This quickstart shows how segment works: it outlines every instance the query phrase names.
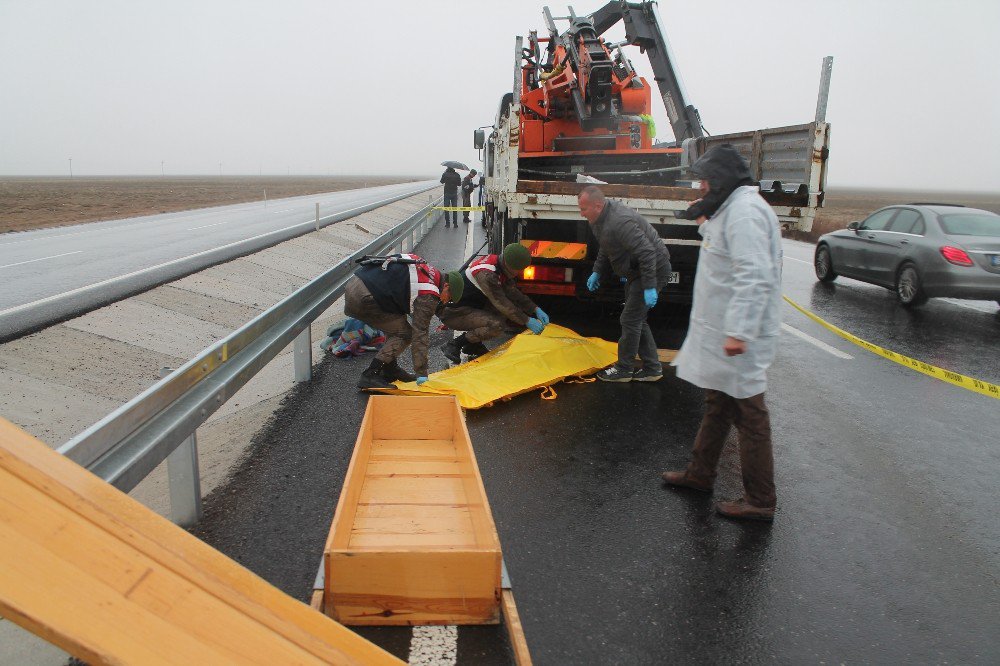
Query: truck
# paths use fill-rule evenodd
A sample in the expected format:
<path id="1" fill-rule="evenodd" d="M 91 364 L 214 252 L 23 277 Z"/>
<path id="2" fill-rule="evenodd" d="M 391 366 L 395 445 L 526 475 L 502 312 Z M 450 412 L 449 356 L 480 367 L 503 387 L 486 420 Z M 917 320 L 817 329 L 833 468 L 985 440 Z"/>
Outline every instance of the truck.
<path id="1" fill-rule="evenodd" d="M 784 229 L 808 231 L 823 202 L 831 127 L 824 121 L 832 58 L 824 59 L 817 115 L 811 123 L 710 136 L 704 130 L 698 109 L 688 101 L 654 2 L 613 0 L 591 14 L 554 17 L 547 6 L 542 9 L 547 35 L 532 31 L 515 39 L 513 89 L 502 96 L 493 126 L 475 130 L 474 146 L 483 151 L 484 219 L 490 252 L 498 252 L 508 243 L 523 243 L 533 254 L 533 262 L 518 279 L 521 290 L 531 295 L 593 302 L 622 301 L 622 286 L 610 279 L 594 294 L 585 285 L 598 251 L 597 242 L 578 210 L 577 195 L 587 183 L 601 182 L 604 194 L 637 210 L 652 224 L 670 252 L 673 274 L 661 297 L 668 302 L 690 303 L 700 243 L 696 222 L 677 217 L 698 197 L 697 182 L 688 179 L 687 168 L 712 146 L 730 143 L 746 158 L 765 198 L 774 209 Z M 651 115 L 653 86 L 636 71 L 625 50 L 637 48 L 646 55 L 652 69 L 658 99 L 663 103 L 675 139 L 656 143 Z M 602 35 L 622 21 L 626 39 L 610 44 Z M 569 23 L 561 32 L 555 21 Z"/>

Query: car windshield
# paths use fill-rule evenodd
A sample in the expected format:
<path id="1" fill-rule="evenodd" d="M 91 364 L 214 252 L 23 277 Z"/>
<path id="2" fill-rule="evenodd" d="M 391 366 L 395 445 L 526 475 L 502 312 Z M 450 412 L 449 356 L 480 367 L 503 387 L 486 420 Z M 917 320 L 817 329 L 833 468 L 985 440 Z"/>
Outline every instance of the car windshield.
<path id="1" fill-rule="evenodd" d="M 1000 215 L 981 213 L 964 213 L 960 214 L 949 214 L 940 216 L 941 227 L 946 235 L 958 235 L 1000 237 Z"/>

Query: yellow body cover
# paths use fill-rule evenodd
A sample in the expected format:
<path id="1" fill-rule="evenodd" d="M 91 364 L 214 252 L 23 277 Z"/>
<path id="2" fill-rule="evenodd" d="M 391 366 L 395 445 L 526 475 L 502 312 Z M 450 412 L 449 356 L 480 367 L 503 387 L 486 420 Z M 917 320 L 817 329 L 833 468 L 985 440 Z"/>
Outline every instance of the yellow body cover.
<path id="1" fill-rule="evenodd" d="M 405 395 L 455 395 L 463 408 L 473 409 L 489 405 L 495 401 L 556 383 L 570 376 L 590 374 L 617 361 L 617 344 L 598 338 L 583 337 L 571 330 L 554 324 L 549 324 L 540 335 L 525 331 L 487 354 L 473 361 L 430 375 L 429 380 L 419 387 L 414 383 L 397 382 L 398 392 Z"/>

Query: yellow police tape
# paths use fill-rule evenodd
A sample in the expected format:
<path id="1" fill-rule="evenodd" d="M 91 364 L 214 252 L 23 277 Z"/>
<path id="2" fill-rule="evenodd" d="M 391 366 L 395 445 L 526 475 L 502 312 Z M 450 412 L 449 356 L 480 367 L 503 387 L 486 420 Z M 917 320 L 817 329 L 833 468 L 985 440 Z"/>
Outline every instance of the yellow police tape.
<path id="1" fill-rule="evenodd" d="M 480 206 L 457 207 L 455 206 L 449 207 L 443 206 L 435 206 L 432 210 L 440 210 L 452 212 L 467 211 L 484 211 L 486 207 Z"/>
<path id="2" fill-rule="evenodd" d="M 583 337 L 571 330 L 554 324 L 548 324 L 539 336 L 525 331 L 488 353 L 474 360 L 430 375 L 429 380 L 423 384 L 396 382 L 397 389 L 393 394 L 414 395 L 455 395 L 463 408 L 472 409 L 491 405 L 498 400 L 504 400 L 535 389 L 546 389 L 541 397 L 545 399 L 555 399 L 556 393 L 550 386 L 560 381 L 577 382 L 579 375 L 588 375 L 615 362 L 617 358 L 617 343 L 590 337 Z"/>
<path id="3" fill-rule="evenodd" d="M 827 329 L 845 339 L 871 352 L 904 366 L 953 385 L 994 398 L 1000 399 L 1000 386 L 966 376 L 940 368 L 886 349 L 851 334 L 827 322 L 784 295 L 784 300 L 806 316 Z"/>

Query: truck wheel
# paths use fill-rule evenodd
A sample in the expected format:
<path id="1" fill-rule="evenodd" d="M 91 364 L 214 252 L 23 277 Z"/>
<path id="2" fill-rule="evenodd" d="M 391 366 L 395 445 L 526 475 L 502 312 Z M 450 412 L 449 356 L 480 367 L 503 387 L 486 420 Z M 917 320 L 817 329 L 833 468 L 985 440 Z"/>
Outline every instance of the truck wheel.
<path id="1" fill-rule="evenodd" d="M 896 295 L 901 305 L 905 307 L 910 307 L 922 305 L 929 299 L 923 289 L 920 277 L 915 265 L 908 263 L 902 266 L 897 274 L 896 287 Z"/>
<path id="2" fill-rule="evenodd" d="M 823 282 L 833 282 L 838 276 L 833 267 L 832 258 L 828 245 L 819 245 L 816 250 L 814 260 L 814 268 L 817 279 Z"/>

